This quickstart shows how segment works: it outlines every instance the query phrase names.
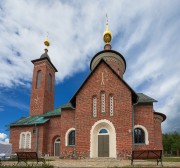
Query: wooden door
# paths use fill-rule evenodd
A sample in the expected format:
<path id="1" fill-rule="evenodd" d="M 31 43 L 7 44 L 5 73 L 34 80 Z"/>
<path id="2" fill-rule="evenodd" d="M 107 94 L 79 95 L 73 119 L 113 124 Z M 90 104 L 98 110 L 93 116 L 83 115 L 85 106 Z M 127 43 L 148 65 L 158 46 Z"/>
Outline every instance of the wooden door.
<path id="1" fill-rule="evenodd" d="M 109 135 L 98 135 L 98 157 L 109 157 Z"/>

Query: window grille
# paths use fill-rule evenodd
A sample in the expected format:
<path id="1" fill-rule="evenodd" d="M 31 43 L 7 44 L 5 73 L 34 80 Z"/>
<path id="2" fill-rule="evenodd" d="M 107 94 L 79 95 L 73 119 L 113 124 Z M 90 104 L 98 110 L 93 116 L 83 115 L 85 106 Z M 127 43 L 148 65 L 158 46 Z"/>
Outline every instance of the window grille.
<path id="1" fill-rule="evenodd" d="M 30 135 L 31 134 L 27 133 L 26 138 L 26 148 L 30 149 Z"/>
<path id="2" fill-rule="evenodd" d="M 29 132 L 22 132 L 20 135 L 19 144 L 19 148 L 22 149 L 31 149 L 31 133 Z"/>
<path id="3" fill-rule="evenodd" d="M 69 134 L 69 138 L 68 145 L 75 145 L 75 130 L 71 131 Z"/>
<path id="4" fill-rule="evenodd" d="M 134 131 L 134 143 L 145 143 L 145 135 L 144 131 L 140 128 L 135 128 Z"/>
<path id="5" fill-rule="evenodd" d="M 24 149 L 26 144 L 25 143 L 25 134 L 22 134 L 22 135 L 21 139 L 22 137 L 21 142 L 21 148 Z"/>
<path id="6" fill-rule="evenodd" d="M 101 93 L 101 112 L 104 113 L 105 113 L 105 93 Z"/>
<path id="7" fill-rule="evenodd" d="M 97 117 L 97 98 L 95 97 L 93 97 L 93 117 Z"/>
<path id="8" fill-rule="evenodd" d="M 114 110 L 113 97 L 111 94 L 110 99 L 110 116 L 113 116 Z"/>

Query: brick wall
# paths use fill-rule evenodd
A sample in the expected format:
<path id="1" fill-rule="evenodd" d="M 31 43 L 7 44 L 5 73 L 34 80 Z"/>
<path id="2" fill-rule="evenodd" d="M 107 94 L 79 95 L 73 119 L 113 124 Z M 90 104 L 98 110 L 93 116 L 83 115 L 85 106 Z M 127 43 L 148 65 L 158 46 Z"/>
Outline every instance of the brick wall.
<path id="1" fill-rule="evenodd" d="M 54 109 L 54 88 L 55 72 L 53 68 L 52 68 L 50 64 L 47 60 L 42 60 L 44 61 L 35 62 L 34 67 L 32 83 L 32 87 L 30 103 L 30 114 L 31 116 L 45 113 Z M 41 79 L 41 83 L 40 88 L 36 88 L 37 73 L 40 69 L 42 73 Z M 51 74 L 52 76 L 52 89 L 50 90 L 48 90 L 48 75 Z"/>
<path id="2" fill-rule="evenodd" d="M 61 140 L 61 117 L 59 116 L 55 116 L 57 117 L 51 117 L 49 122 L 48 122 L 43 126 L 45 127 L 44 134 L 44 152 L 45 154 L 49 154 L 50 156 L 54 156 L 54 142 L 56 139 L 56 138 L 60 137 Z"/>
<path id="3" fill-rule="evenodd" d="M 60 154 L 62 158 L 66 158 L 71 156 L 67 156 L 69 155 L 75 150 L 76 146 L 66 146 L 65 143 L 65 136 L 67 131 L 71 128 L 75 128 L 75 110 L 69 109 L 62 109 L 61 118 L 61 145 Z M 76 136 L 77 138 L 77 135 Z"/>
<path id="4" fill-rule="evenodd" d="M 36 136 L 37 135 L 33 134 L 33 129 L 35 129 L 35 126 L 29 127 L 25 126 L 27 127 L 11 127 L 10 132 L 10 143 L 11 143 L 13 148 L 12 149 L 12 153 L 18 152 L 21 151 L 36 151 Z M 26 131 L 31 132 L 31 149 L 19 149 L 19 145 L 20 135 L 22 132 L 28 132 Z"/>
<path id="5" fill-rule="evenodd" d="M 139 150 L 142 149 L 142 150 L 147 149 L 154 149 L 154 121 L 153 104 L 140 104 L 135 107 L 135 111 L 134 118 L 135 119 L 134 124 L 136 125 L 140 125 L 144 126 L 147 130 L 148 132 L 148 136 L 149 144 L 147 145 L 135 145 L 135 149 Z"/>
<path id="6" fill-rule="evenodd" d="M 154 131 L 155 129 L 154 136 L 155 140 L 154 149 L 161 150 L 163 150 L 162 139 L 162 135 L 161 124 L 162 120 L 163 120 L 161 116 L 155 115 L 154 116 Z"/>
<path id="7" fill-rule="evenodd" d="M 105 60 L 113 69 L 122 79 L 123 77 L 124 72 L 125 68 L 124 70 L 124 64 L 115 58 L 111 57 L 105 57 Z"/>
<path id="8" fill-rule="evenodd" d="M 90 144 L 90 131 L 92 127 L 95 122 L 102 119 L 106 119 L 113 123 L 116 130 L 117 153 L 121 158 L 128 153 L 130 154 L 132 150 L 132 135 L 130 131 L 132 127 L 132 101 L 131 92 L 123 82 L 119 80 L 107 66 L 106 64 L 102 62 L 78 94 L 76 98 L 76 115 L 75 119 L 76 123 L 76 147 L 78 152 L 80 153 L 84 152 L 89 154 Z M 101 91 L 105 91 L 106 96 L 105 109 L 106 113 L 101 113 L 100 96 Z M 97 97 L 97 117 L 94 118 L 92 115 L 92 98 L 95 94 Z M 114 116 L 110 116 L 109 107 L 109 95 L 112 94 L 114 98 Z M 102 85 L 102 80 L 104 81 L 104 85 Z M 102 71 L 103 73 L 103 80 L 102 77 Z"/>

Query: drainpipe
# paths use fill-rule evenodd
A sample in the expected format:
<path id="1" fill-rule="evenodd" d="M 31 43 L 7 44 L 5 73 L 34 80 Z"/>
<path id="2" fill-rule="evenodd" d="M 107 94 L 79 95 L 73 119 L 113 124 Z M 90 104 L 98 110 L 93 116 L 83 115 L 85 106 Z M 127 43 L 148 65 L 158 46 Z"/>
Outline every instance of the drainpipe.
<path id="1" fill-rule="evenodd" d="M 35 123 L 36 131 L 36 145 L 35 146 L 36 152 L 38 155 L 38 128 L 36 124 Z"/>
<path id="2" fill-rule="evenodd" d="M 132 105 L 132 150 L 134 150 L 134 117 L 135 107 L 138 103 L 138 101 Z"/>

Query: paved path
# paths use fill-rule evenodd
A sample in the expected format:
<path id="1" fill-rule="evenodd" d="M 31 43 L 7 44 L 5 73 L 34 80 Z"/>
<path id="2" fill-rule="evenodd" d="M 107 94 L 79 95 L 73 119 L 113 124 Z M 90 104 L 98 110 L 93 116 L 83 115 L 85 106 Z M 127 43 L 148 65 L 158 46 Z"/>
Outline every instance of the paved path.
<path id="1" fill-rule="evenodd" d="M 87 167 L 101 168 L 102 167 L 107 168 L 114 167 L 114 168 L 126 166 L 130 166 L 130 160 L 124 160 L 108 159 L 92 159 L 76 160 L 60 159 L 54 158 L 53 157 L 54 161 L 48 161 L 45 163 L 52 165 L 56 168 L 68 168 Z M 146 166 L 147 167 L 151 166 L 158 167 L 162 167 L 160 166 L 156 166 L 156 162 L 155 161 L 151 162 L 143 161 L 135 161 L 134 164 L 136 168 L 139 164 L 141 168 L 142 167 Z M 175 167 L 180 168 L 180 162 L 163 162 L 163 165 L 169 167 Z M 2 164 L 5 165 L 14 165 L 18 163 L 16 162 L 7 162 L 2 161 Z M 21 162 L 20 165 L 25 165 L 25 163 Z M 29 165 L 32 165 L 32 163 L 28 162 Z"/>
<path id="2" fill-rule="evenodd" d="M 100 159 L 96 160 L 94 159 L 76 160 L 64 160 L 58 159 L 60 160 L 56 160 L 49 163 L 57 168 L 60 168 L 65 167 L 63 168 L 70 167 L 102 167 L 107 168 L 114 167 L 122 167 L 126 166 L 131 167 L 131 161 L 129 160 L 125 160 L 107 159 Z M 156 167 L 161 167 L 160 163 L 159 166 L 156 165 L 156 161 L 151 162 L 143 161 L 135 161 L 134 164 L 136 168 L 139 165 L 143 167 L 145 166 L 147 167 L 152 166 Z M 175 167 L 180 168 L 180 162 L 163 162 L 163 165 L 169 167 Z"/>

